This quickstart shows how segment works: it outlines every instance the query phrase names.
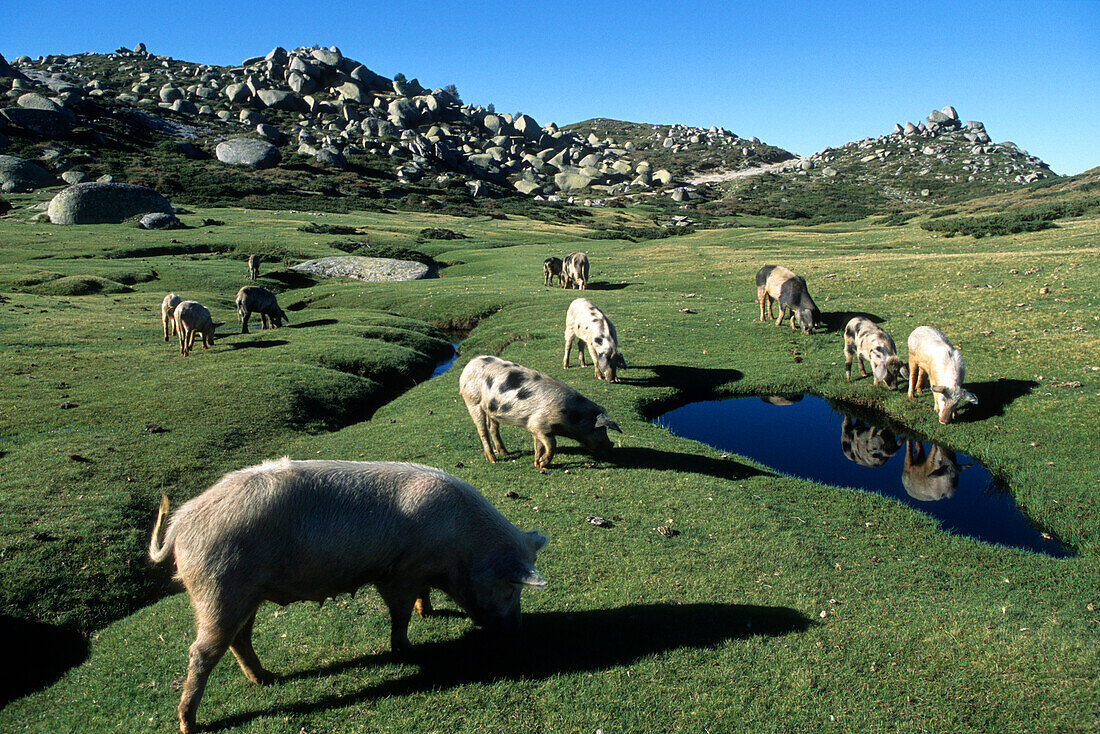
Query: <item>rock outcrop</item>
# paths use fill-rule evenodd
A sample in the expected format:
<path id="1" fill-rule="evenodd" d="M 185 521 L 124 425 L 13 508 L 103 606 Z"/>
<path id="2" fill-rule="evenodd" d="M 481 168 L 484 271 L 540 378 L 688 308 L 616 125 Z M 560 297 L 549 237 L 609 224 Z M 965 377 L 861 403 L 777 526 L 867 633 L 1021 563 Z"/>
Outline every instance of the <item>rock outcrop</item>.
<path id="1" fill-rule="evenodd" d="M 23 192 L 54 185 L 56 182 L 54 177 L 50 172 L 34 163 L 18 157 L 6 155 L 0 155 L 0 191 L 7 192 Z"/>
<path id="2" fill-rule="evenodd" d="M 79 224 L 118 223 L 135 216 L 152 212 L 174 213 L 168 200 L 152 189 L 131 184 L 92 182 L 74 184 L 59 193 L 49 202 L 47 213 L 52 223 L 66 225 Z"/>

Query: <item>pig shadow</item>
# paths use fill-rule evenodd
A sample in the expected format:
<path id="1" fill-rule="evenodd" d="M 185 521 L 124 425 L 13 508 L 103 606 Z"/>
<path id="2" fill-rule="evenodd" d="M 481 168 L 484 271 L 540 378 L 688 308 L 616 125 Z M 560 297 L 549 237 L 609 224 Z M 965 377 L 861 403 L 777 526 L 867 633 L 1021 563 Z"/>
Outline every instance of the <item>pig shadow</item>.
<path id="1" fill-rule="evenodd" d="M 633 284 L 629 283 L 614 283 L 604 282 L 589 282 L 585 285 L 587 290 L 595 290 L 608 291 L 624 289 Z"/>
<path id="2" fill-rule="evenodd" d="M 243 349 L 261 349 L 285 345 L 289 343 L 287 340 L 257 340 L 241 343 L 235 343 L 231 344 L 232 349 L 236 350 Z"/>
<path id="3" fill-rule="evenodd" d="M 744 374 L 737 369 L 717 368 L 706 368 L 677 365 L 632 365 L 627 369 L 623 370 L 617 375 L 621 383 L 650 388 L 670 388 L 695 394 L 713 393 L 718 387 L 740 380 Z M 635 376 L 636 372 L 648 371 L 652 374 L 646 376 Z"/>
<path id="4" fill-rule="evenodd" d="M 475 683 L 488 685 L 501 680 L 532 680 L 583 672 L 599 672 L 628 665 L 651 656 L 678 649 L 710 649 L 734 641 L 762 635 L 781 636 L 805 631 L 816 623 L 797 610 L 785 607 L 705 603 L 632 605 L 613 609 L 526 614 L 521 632 L 514 635 L 494 635 L 475 628 L 457 639 L 419 644 L 407 655 L 398 657 L 390 653 L 368 655 L 284 676 L 284 680 L 331 676 L 347 671 L 400 662 L 416 665 L 419 670 L 401 678 L 383 681 L 346 695 L 335 695 L 228 717 L 208 723 L 210 729 L 237 727 L 262 716 L 281 716 L 348 707 L 383 697 L 423 694 Z"/>
<path id="5" fill-rule="evenodd" d="M 298 329 L 329 325 L 338 323 L 338 320 L 330 318 L 326 318 L 322 319 L 316 319 L 295 324 L 289 324 L 285 325 L 289 328 L 294 328 Z"/>
<path id="6" fill-rule="evenodd" d="M 1018 398 L 1028 394 L 1040 384 L 1036 380 L 1002 379 L 973 383 L 964 383 L 964 388 L 974 394 L 979 400 L 978 404 L 968 404 L 958 411 L 954 422 L 961 423 L 974 422 L 1003 415 L 1006 407 Z M 926 395 L 930 392 L 925 388 Z"/>
<path id="7" fill-rule="evenodd" d="M 842 332 L 848 323 L 852 318 L 861 317 L 869 320 L 876 324 L 882 324 L 886 319 L 872 313 L 852 311 L 838 311 L 834 312 L 820 312 L 820 323 L 824 326 L 827 333 L 836 332 Z"/>
<path id="8" fill-rule="evenodd" d="M 611 463 L 627 468 L 642 468 L 660 471 L 701 474 L 723 479 L 739 480 L 754 476 L 772 474 L 731 459 L 718 459 L 696 454 L 672 452 L 645 447 L 616 447 L 608 454 L 602 458 L 604 462 Z"/>
<path id="9" fill-rule="evenodd" d="M 88 645 L 86 639 L 76 631 L 66 628 L 0 614 L 0 638 L 9 641 L 19 641 L 0 674 L 0 708 L 14 700 L 57 681 L 67 670 L 84 662 L 88 654 Z"/>

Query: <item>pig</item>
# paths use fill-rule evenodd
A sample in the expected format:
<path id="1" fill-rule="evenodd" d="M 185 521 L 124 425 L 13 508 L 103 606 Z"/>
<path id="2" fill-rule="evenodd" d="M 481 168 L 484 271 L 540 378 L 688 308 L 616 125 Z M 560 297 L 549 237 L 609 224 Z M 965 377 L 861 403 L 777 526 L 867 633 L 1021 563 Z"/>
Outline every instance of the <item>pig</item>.
<path id="1" fill-rule="evenodd" d="M 580 366 L 586 366 L 584 354 L 586 346 L 593 361 L 596 378 L 615 383 L 619 381 L 616 374 L 617 368 L 626 368 L 625 359 L 618 350 L 616 330 L 614 326 L 602 311 L 586 298 L 577 298 L 569 306 L 566 316 L 565 341 L 565 352 L 563 360 L 563 369 L 568 369 L 569 358 L 574 339 L 578 341 L 578 357 Z"/>
<path id="2" fill-rule="evenodd" d="M 815 326 L 815 321 L 820 318 L 820 311 L 810 296 L 804 279 L 786 268 L 774 265 L 765 265 L 756 273 L 757 299 L 760 309 L 760 321 L 765 320 L 765 303 L 768 319 L 772 318 L 772 301 L 778 302 L 780 313 L 775 322 L 777 326 L 781 324 L 786 313 L 790 313 L 790 327 L 795 330 L 796 319 L 804 334 L 810 334 Z"/>
<path id="3" fill-rule="evenodd" d="M 261 315 L 262 329 L 281 327 L 283 320 L 289 321 L 287 315 L 279 306 L 274 294 L 262 286 L 244 286 L 239 291 L 236 297 L 236 306 L 238 317 L 242 324 L 242 334 L 248 334 L 248 322 L 252 313 L 257 313 Z"/>
<path id="4" fill-rule="evenodd" d="M 552 377 L 497 357 L 485 355 L 472 359 L 465 367 L 460 377 L 460 393 L 477 430 L 487 461 L 495 462 L 495 454 L 507 454 L 499 433 L 499 423 L 526 427 L 533 434 L 535 467 L 544 469 L 549 466 L 556 449 L 556 435 L 576 440 L 594 453 L 602 453 L 612 448 L 607 429 L 622 432 L 604 409 L 581 395 L 571 387 Z"/>
<path id="5" fill-rule="evenodd" d="M 900 444 L 895 434 L 890 430 L 865 423 L 844 414 L 842 421 L 841 445 L 844 455 L 851 461 L 860 465 L 875 468 L 883 466 L 900 450 Z"/>
<path id="6" fill-rule="evenodd" d="M 407 628 L 416 599 L 429 587 L 445 591 L 479 626 L 515 632 L 520 626 L 520 589 L 544 587 L 547 582 L 534 567 L 535 555 L 548 541 L 541 533 L 519 531 L 472 486 L 437 469 L 414 464 L 318 460 L 294 461 L 284 458 L 226 474 L 217 483 L 176 510 L 164 530 L 170 504 L 163 495 L 149 547 L 150 559 L 159 564 L 174 559 L 176 574 L 189 595 L 195 616 L 196 638 L 190 647 L 187 675 L 177 710 L 182 734 L 195 731 L 197 710 L 209 675 L 228 648 L 249 681 L 264 684 L 277 678 L 260 663 L 251 641 L 256 612 L 264 600 L 286 605 L 298 600 L 323 600 L 370 583 L 378 589 L 391 617 L 390 645 L 396 654 L 410 649 Z"/>
<path id="7" fill-rule="evenodd" d="M 908 357 L 909 367 L 908 398 L 921 394 L 921 382 L 926 379 L 935 395 L 935 409 L 940 423 L 946 426 L 955 416 L 956 410 L 965 403 L 979 404 L 976 396 L 962 388 L 964 377 L 964 364 L 960 353 L 937 328 L 929 326 L 915 328 L 908 338 Z"/>
<path id="8" fill-rule="evenodd" d="M 176 307 L 182 302 L 182 298 L 174 293 L 169 293 L 163 298 L 161 306 L 162 323 L 165 343 L 170 341 L 170 336 L 174 330 L 174 319 L 173 314 Z"/>
<path id="9" fill-rule="evenodd" d="M 909 368 L 897 357 L 895 344 L 891 336 L 869 319 L 862 317 L 854 317 L 846 324 L 844 335 L 845 373 L 846 379 L 850 380 L 852 361 L 858 359 L 860 376 L 867 377 L 864 365 L 865 360 L 871 364 L 874 378 L 874 385 L 881 383 L 889 389 L 893 390 L 897 388 L 899 378 L 904 379 L 909 378 Z"/>
<path id="10" fill-rule="evenodd" d="M 201 333 L 203 348 L 207 349 L 214 344 L 215 330 L 218 326 L 225 325 L 224 321 L 214 322 L 208 309 L 196 301 L 188 300 L 178 304 L 173 312 L 174 326 L 179 339 L 182 356 L 188 356 L 193 346 L 196 333 Z"/>
<path id="11" fill-rule="evenodd" d="M 563 277 L 563 263 L 562 259 L 555 257 L 549 257 L 544 260 L 543 268 L 544 272 L 544 285 L 549 287 L 556 276 L 559 285 L 561 285 Z"/>
<path id="12" fill-rule="evenodd" d="M 249 279 L 253 281 L 257 280 L 259 273 L 260 256 L 256 254 L 251 254 L 248 259 L 247 263 L 248 275 Z"/>
<path id="13" fill-rule="evenodd" d="M 903 487 L 910 496 L 920 501 L 936 501 L 953 496 L 956 492 L 961 471 L 968 467 L 960 466 L 953 451 L 936 444 L 931 444 L 931 450 L 926 452 L 923 444 L 919 441 L 907 441 L 902 479 Z"/>
<path id="14" fill-rule="evenodd" d="M 563 288 L 573 288 L 581 290 L 586 290 L 589 274 L 589 262 L 586 254 L 582 252 L 577 252 L 569 255 L 563 260 L 563 271 L 564 279 L 558 279 Z"/>

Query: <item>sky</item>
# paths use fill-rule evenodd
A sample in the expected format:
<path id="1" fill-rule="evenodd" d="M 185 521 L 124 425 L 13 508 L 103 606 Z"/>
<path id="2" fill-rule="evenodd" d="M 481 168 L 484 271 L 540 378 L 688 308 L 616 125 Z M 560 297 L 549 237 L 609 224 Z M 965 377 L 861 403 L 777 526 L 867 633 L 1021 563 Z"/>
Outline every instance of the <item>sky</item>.
<path id="1" fill-rule="evenodd" d="M 337 46 L 344 55 L 389 78 L 399 72 L 431 89 L 455 84 L 463 101 L 562 125 L 599 117 L 638 122 L 724 128 L 803 155 L 892 131 L 894 123 L 914 122 L 949 104 L 966 120 L 981 120 L 994 141 L 1011 141 L 1047 162 L 1055 172 L 1069 176 L 1100 165 L 1100 1 L 939 0 L 903 2 L 773 2 L 566 0 L 354 2 L 164 0 L 10 0 L 0 27 L 0 52 L 5 58 L 110 51 L 144 42 L 150 52 L 197 63 L 232 66 L 277 47 Z"/>

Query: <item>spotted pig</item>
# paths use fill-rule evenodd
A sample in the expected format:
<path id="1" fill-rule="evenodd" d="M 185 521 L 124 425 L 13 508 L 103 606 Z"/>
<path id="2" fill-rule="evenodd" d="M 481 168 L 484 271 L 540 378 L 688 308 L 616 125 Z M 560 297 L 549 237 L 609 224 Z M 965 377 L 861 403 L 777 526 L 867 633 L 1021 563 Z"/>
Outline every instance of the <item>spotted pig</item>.
<path id="1" fill-rule="evenodd" d="M 574 340 L 578 341 L 578 357 L 580 366 L 587 366 L 585 362 L 585 351 L 586 347 L 593 361 L 596 378 L 614 383 L 619 381 L 616 374 L 617 368 L 626 368 L 626 363 L 618 348 L 616 331 L 614 326 L 602 311 L 586 298 L 577 298 L 569 306 L 566 317 L 565 340 L 565 352 L 563 360 L 563 369 L 567 369 L 571 350 Z"/>
<path id="2" fill-rule="evenodd" d="M 881 383 L 889 389 L 896 389 L 899 379 L 909 378 L 909 370 L 897 356 L 895 344 L 891 336 L 869 319 L 862 317 L 855 317 L 850 320 L 845 328 L 844 337 L 845 371 L 846 379 L 850 380 L 852 361 L 858 359 L 860 376 L 867 377 L 864 360 L 871 364 L 875 386 Z"/>
<path id="3" fill-rule="evenodd" d="M 796 327 L 796 321 L 805 335 L 811 333 L 815 326 L 815 321 L 820 318 L 820 311 L 809 294 L 805 280 L 788 269 L 778 265 L 765 265 L 756 273 L 757 299 L 760 309 L 760 321 L 765 320 L 765 304 L 768 318 L 772 318 L 772 301 L 778 302 L 780 314 L 775 322 L 777 326 L 781 324 L 787 312 L 790 312 L 790 325 L 793 331 Z"/>
<path id="4" fill-rule="evenodd" d="M 841 445 L 844 455 L 851 461 L 860 465 L 875 468 L 885 465 L 900 449 L 900 442 L 892 431 L 857 420 L 845 415 L 842 421 Z"/>
<path id="5" fill-rule="evenodd" d="M 465 367 L 460 377 L 460 392 L 476 428 L 487 460 L 494 463 L 497 455 L 508 453 L 500 439 L 499 424 L 521 426 L 532 432 L 534 443 L 534 463 L 537 468 L 549 467 L 556 449 L 556 436 L 562 436 L 576 440 L 592 452 L 603 453 L 612 447 L 606 431 L 620 429 L 603 408 L 584 397 L 571 387 L 553 377 L 496 357 L 487 355 L 474 358 Z"/>
<path id="6" fill-rule="evenodd" d="M 564 279 L 560 280 L 563 288 L 573 288 L 581 290 L 586 290 L 589 276 L 589 262 L 586 254 L 582 252 L 577 252 L 569 255 L 563 260 L 563 271 Z"/>

